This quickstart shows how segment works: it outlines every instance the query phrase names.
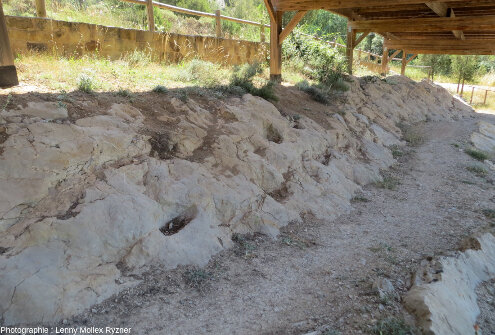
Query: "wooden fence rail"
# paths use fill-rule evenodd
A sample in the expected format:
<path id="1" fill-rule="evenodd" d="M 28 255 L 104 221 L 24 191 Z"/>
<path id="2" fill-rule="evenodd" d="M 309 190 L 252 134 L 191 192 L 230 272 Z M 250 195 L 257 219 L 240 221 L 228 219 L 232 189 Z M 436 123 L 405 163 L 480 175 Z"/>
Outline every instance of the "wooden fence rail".
<path id="1" fill-rule="evenodd" d="M 219 38 L 223 37 L 221 25 L 221 20 L 224 20 L 242 24 L 258 26 L 260 29 L 260 41 L 265 43 L 265 28 L 270 28 L 270 25 L 252 21 L 222 15 L 218 9 L 215 13 L 210 13 L 193 10 L 157 2 L 152 0 L 121 0 L 121 1 L 145 6 L 147 7 L 148 27 L 149 31 L 155 32 L 154 16 L 153 11 L 153 6 L 175 12 L 203 17 L 208 17 L 216 20 L 216 36 Z M 45 0 L 35 0 L 37 16 L 40 17 L 46 17 Z"/>
<path id="2" fill-rule="evenodd" d="M 482 93 L 483 91 L 485 92 L 483 96 L 483 105 L 486 105 L 487 98 L 488 96 L 488 92 L 495 92 L 495 89 L 489 89 L 481 87 L 472 86 L 471 89 L 471 95 L 469 104 L 471 105 L 473 104 L 474 94 L 476 89 L 481 91 Z M 464 90 L 464 83 L 462 83 L 462 87 L 460 83 L 459 83 L 457 87 L 457 93 L 459 94 L 461 98 L 463 98 Z M 460 89 L 460 93 L 459 91 Z"/>

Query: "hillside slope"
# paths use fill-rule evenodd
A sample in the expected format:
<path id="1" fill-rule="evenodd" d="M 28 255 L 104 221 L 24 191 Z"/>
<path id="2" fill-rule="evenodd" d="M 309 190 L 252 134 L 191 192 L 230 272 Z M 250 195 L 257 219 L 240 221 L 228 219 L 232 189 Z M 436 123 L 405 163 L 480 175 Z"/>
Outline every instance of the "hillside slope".
<path id="1" fill-rule="evenodd" d="M 57 96 L 29 94 L 16 96 L 0 116 L 0 202 L 0 314 L 4 324 L 33 324 L 54 322 L 78 313 L 124 289 L 138 284 L 139 275 L 151 264 L 170 269 L 182 264 L 206 265 L 213 255 L 233 245 L 232 235 L 257 232 L 276 237 L 282 227 L 292 222 L 302 222 L 301 216 L 309 214 L 320 220 L 329 220 L 350 210 L 350 200 L 362 186 L 382 179 L 380 171 L 395 163 L 390 146 L 403 144 L 397 124 L 431 120 L 468 118 L 473 110 L 452 97 L 442 88 L 400 77 L 391 77 L 384 81 L 374 78 L 353 79 L 350 90 L 328 107 L 311 101 L 306 94 L 294 88 L 278 87 L 277 92 L 281 100 L 275 104 L 248 95 L 221 100 L 212 97 L 196 96 L 181 100 L 174 94 L 138 94 L 134 102 L 114 96 L 74 94 L 62 104 Z"/>

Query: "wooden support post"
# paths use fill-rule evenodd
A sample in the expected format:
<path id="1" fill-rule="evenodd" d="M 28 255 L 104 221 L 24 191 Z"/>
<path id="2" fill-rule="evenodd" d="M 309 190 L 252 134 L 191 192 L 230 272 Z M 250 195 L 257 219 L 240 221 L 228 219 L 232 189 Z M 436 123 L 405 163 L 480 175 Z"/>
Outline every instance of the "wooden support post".
<path id="1" fill-rule="evenodd" d="M 265 41 L 265 28 L 264 24 L 261 24 L 260 27 L 260 42 L 264 43 Z"/>
<path id="2" fill-rule="evenodd" d="M 362 52 L 361 49 L 358 49 L 358 64 L 362 64 L 361 63 Z"/>
<path id="3" fill-rule="evenodd" d="M 147 13 L 148 19 L 149 31 L 154 32 L 155 30 L 154 16 L 153 9 L 153 0 L 147 0 Z"/>
<path id="4" fill-rule="evenodd" d="M 346 56 L 348 64 L 348 72 L 351 76 L 352 75 L 353 69 L 353 55 L 356 32 L 348 25 L 347 31 L 346 52 Z"/>
<path id="5" fill-rule="evenodd" d="M 488 90 L 485 90 L 484 102 L 483 105 L 486 105 L 487 96 Z"/>
<path id="6" fill-rule="evenodd" d="M 472 88 L 472 92 L 470 102 L 470 106 L 472 104 L 473 100 L 474 93 L 475 87 L 474 85 Z"/>
<path id="7" fill-rule="evenodd" d="M 407 63 L 407 54 L 406 50 L 403 50 L 402 61 L 401 71 L 401 75 L 404 76 L 405 74 L 406 67 Z"/>
<path id="8" fill-rule="evenodd" d="M 215 14 L 216 22 L 216 36 L 217 38 L 221 38 L 222 36 L 221 17 L 221 12 L 220 10 L 216 10 Z"/>
<path id="9" fill-rule="evenodd" d="M 388 72 L 388 63 L 389 59 L 388 50 L 387 48 L 383 48 L 382 63 L 382 69 L 381 74 L 384 76 L 386 76 Z"/>
<path id="10" fill-rule="evenodd" d="M 18 79 L 16 69 L 14 64 L 14 60 L 13 53 L 11 47 L 9 38 L 4 14 L 3 9 L 2 3 L 0 0 L 0 87 L 4 88 L 13 86 L 18 85 Z"/>
<path id="11" fill-rule="evenodd" d="M 47 16 L 45 2 L 45 0 L 36 0 L 36 12 L 38 17 L 46 18 Z"/>
<path id="12" fill-rule="evenodd" d="M 281 69 L 282 71 L 281 56 L 282 52 L 281 51 L 282 47 L 279 42 L 279 38 L 282 31 L 282 20 L 283 12 L 276 11 L 272 14 L 274 14 L 274 19 L 271 19 L 270 38 L 270 80 L 277 82 L 281 82 L 282 80 Z"/>

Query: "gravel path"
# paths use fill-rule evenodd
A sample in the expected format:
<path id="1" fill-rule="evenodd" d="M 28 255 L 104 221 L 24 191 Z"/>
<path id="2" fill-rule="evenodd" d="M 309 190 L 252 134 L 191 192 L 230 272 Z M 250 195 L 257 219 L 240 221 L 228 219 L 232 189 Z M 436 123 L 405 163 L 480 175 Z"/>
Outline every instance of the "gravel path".
<path id="1" fill-rule="evenodd" d="M 431 122 L 420 125 L 416 130 L 425 141 L 420 146 L 404 148 L 398 164 L 387 173 L 391 187 L 398 180 L 396 189 L 384 189 L 371 184 L 355 199 L 353 211 L 331 222 L 319 221 L 307 215 L 304 224 L 288 226 L 277 241 L 263 236 L 238 237 L 236 248 L 224 252 L 215 257 L 205 269 L 184 267 L 171 271 L 152 270 L 141 278 L 143 282 L 72 320 L 66 320 L 64 325 L 113 326 L 132 327 L 135 334 L 304 334 L 318 329 L 326 334 L 352 334 L 369 333 L 378 322 L 386 318 L 413 319 L 402 309 L 399 299 L 392 295 L 380 298 L 371 286 L 378 278 L 388 278 L 400 296 L 410 287 L 410 275 L 422 259 L 448 251 L 457 249 L 462 239 L 487 226 L 488 221 L 482 214 L 482 209 L 495 208 L 494 171 L 479 177 L 465 168 L 479 163 L 460 150 L 465 146 L 479 119 L 484 118 L 495 123 L 495 116 L 479 115 L 472 119 L 454 122 Z"/>

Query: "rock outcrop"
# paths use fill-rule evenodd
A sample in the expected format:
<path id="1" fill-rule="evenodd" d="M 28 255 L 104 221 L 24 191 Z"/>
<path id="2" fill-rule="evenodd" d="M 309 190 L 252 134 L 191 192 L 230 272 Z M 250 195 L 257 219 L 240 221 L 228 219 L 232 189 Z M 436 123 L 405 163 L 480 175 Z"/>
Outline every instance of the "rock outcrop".
<path id="1" fill-rule="evenodd" d="M 450 335 L 457 335 L 474 334 L 477 316 L 480 312 L 477 302 L 476 287 L 481 283 L 495 277 L 495 236 L 491 233 L 487 233 L 479 237 L 470 239 L 466 245 L 467 249 L 450 257 L 443 257 L 429 261 L 425 261 L 415 275 L 414 285 L 405 298 L 405 304 L 408 309 L 417 316 L 420 328 L 423 334 Z"/>
<path id="2" fill-rule="evenodd" d="M 215 102 L 215 109 L 190 99 L 186 102 L 165 95 L 160 103 L 169 104 L 174 111 L 173 115 L 154 113 L 155 120 L 173 125 L 167 134 L 153 135 L 147 130 L 150 116 L 127 104 L 113 104 L 106 113 L 73 119 L 67 117 L 67 111 L 55 103 L 35 103 L 3 111 L 0 117 L 0 200 L 0 318 L 3 324 L 36 324 L 52 322 L 74 315 L 135 283 L 135 279 L 123 275 L 123 270 L 139 273 L 151 263 L 171 269 L 181 264 L 205 265 L 212 255 L 232 245 L 231 234 L 257 232 L 276 236 L 280 228 L 308 213 L 323 219 L 331 219 L 349 210 L 351 196 L 363 185 L 380 179 L 380 169 L 389 167 L 394 161 L 388 146 L 402 143 L 396 123 L 466 116 L 471 110 L 459 103 L 442 88 L 397 77 L 382 81 L 373 77 L 353 81 L 345 103 L 329 108 L 319 119 L 305 115 L 305 93 L 291 89 L 302 97 L 297 118 L 290 115 L 282 116 L 275 106 L 265 100 L 248 95 Z"/>

